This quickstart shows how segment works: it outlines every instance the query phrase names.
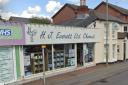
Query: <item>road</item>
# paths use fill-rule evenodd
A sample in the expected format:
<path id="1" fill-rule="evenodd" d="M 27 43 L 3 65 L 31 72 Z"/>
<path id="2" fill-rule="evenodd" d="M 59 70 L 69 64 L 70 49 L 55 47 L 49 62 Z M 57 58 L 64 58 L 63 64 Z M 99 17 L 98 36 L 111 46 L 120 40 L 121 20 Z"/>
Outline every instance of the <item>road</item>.
<path id="1" fill-rule="evenodd" d="M 128 85 L 128 69 L 120 73 L 118 73 L 114 75 L 100 80 L 92 83 L 87 85 Z"/>
<path id="2" fill-rule="evenodd" d="M 99 65 L 89 68 L 87 68 L 71 72 L 63 74 L 58 75 L 56 76 L 50 77 L 46 79 L 46 85 L 128 85 L 128 62 L 123 62 L 121 63 L 117 63 L 111 64 L 107 67 L 103 65 Z M 21 84 L 20 84 L 21 82 L 18 83 L 18 82 L 14 83 L 8 85 L 23 85 L 43 85 L 43 81 L 42 79 L 40 80 L 32 81 L 27 83 Z"/>

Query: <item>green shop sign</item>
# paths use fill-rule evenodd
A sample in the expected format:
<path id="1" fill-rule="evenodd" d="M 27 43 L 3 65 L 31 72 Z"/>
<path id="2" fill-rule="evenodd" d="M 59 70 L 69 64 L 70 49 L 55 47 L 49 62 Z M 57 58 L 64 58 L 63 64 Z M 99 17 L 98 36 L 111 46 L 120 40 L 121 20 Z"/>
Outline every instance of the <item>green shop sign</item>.
<path id="1" fill-rule="evenodd" d="M 14 39 L 19 40 L 17 39 L 22 39 L 22 29 L 20 27 L 16 26 L 0 26 L 0 39 L 5 39 L 3 40 L 8 39 Z"/>

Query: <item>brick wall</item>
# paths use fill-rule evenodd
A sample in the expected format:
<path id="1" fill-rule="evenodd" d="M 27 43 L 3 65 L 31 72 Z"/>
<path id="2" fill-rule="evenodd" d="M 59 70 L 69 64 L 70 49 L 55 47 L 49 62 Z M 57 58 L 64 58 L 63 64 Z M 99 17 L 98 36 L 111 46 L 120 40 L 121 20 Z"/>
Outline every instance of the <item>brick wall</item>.
<path id="1" fill-rule="evenodd" d="M 58 24 L 63 22 L 67 20 L 69 20 L 75 17 L 76 17 L 75 11 L 72 9 L 68 7 L 64 7 L 66 8 L 62 8 L 64 9 L 58 13 L 54 18 L 53 16 L 53 24 Z"/>
<path id="2" fill-rule="evenodd" d="M 79 14 L 84 13 L 88 13 L 89 10 L 87 6 L 78 6 L 78 9 L 73 9 L 67 6 L 65 7 L 64 7 L 61 11 L 56 14 L 58 15 L 56 15 L 52 18 L 53 20 L 53 24 L 59 24 L 64 22 L 70 20 L 75 17 Z"/>
<path id="3" fill-rule="evenodd" d="M 127 20 L 128 22 L 128 16 L 123 15 L 123 14 L 116 10 L 111 7 L 108 8 L 108 13 L 113 16 L 120 18 L 124 20 Z M 106 6 L 107 5 L 103 4 L 96 9 L 95 10 L 102 13 L 106 13 Z"/>

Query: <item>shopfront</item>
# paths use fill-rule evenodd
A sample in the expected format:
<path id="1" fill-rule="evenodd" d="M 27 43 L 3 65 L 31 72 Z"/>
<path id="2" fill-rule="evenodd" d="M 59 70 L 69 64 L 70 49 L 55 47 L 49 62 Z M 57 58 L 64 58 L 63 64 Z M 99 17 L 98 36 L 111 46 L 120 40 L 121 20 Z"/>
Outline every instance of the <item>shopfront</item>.
<path id="1" fill-rule="evenodd" d="M 1 23 L 0 26 L 0 85 L 1 85 L 12 82 L 16 81 L 20 76 L 20 61 L 18 52 L 19 53 L 18 47 L 19 49 L 19 45 L 23 45 L 25 41 L 24 42 L 23 30 L 21 26 L 21 24 L 18 24 L 6 22 L 5 23 Z"/>
<path id="2" fill-rule="evenodd" d="M 46 48 L 44 50 L 45 67 L 45 71 L 49 71 L 63 68 L 75 66 L 75 53 L 74 44 L 56 44 L 54 45 L 46 45 Z M 30 46 L 26 45 L 28 46 L 23 46 L 24 52 L 24 62 L 25 76 L 30 76 L 30 75 L 39 73 L 43 72 L 43 63 L 42 50 L 41 45 L 32 45 Z"/>
<path id="3" fill-rule="evenodd" d="M 53 73 L 59 70 L 62 70 L 72 68 L 76 68 L 80 66 L 85 66 L 90 63 L 96 64 L 94 62 L 95 58 L 95 54 L 94 50 L 95 46 L 95 43 L 100 42 L 101 42 L 101 39 L 99 37 L 100 32 L 103 32 L 99 29 L 88 29 L 82 28 L 64 27 L 57 26 L 43 25 L 33 25 L 27 24 L 25 27 L 25 35 L 26 45 L 23 46 L 24 62 L 24 73 L 25 77 L 34 76 L 32 75 L 38 74 L 43 72 L 43 61 L 42 50 L 41 46 L 44 45 L 45 45 L 44 52 L 45 70 L 47 72 L 53 72 Z"/>

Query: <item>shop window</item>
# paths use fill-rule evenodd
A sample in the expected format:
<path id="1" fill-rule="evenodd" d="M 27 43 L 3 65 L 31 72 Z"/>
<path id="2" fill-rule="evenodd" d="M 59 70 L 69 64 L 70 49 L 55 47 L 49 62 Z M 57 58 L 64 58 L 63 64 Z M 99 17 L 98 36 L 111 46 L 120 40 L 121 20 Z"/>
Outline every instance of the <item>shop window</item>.
<path id="1" fill-rule="evenodd" d="M 75 66 L 75 55 L 74 44 L 66 44 L 65 46 L 64 44 L 65 57 L 65 66 L 67 67 L 71 66 Z"/>
<path id="2" fill-rule="evenodd" d="M 74 45 L 72 44 L 63 44 L 59 45 L 54 45 L 54 68 L 57 69 L 67 67 L 74 66 L 75 64 L 75 56 Z"/>
<path id="3" fill-rule="evenodd" d="M 94 43 L 87 43 L 86 46 L 86 50 L 84 47 L 85 50 L 83 51 L 86 51 L 85 54 L 86 52 L 85 57 L 85 63 L 92 62 L 93 62 L 94 58 Z"/>
<path id="4" fill-rule="evenodd" d="M 55 69 L 64 68 L 65 67 L 64 56 L 64 45 L 63 44 L 61 45 L 54 45 L 54 67 Z"/>
<path id="5" fill-rule="evenodd" d="M 118 54 L 120 51 L 120 47 L 121 46 L 117 45 L 117 50 Z"/>
<path id="6" fill-rule="evenodd" d="M 43 71 L 43 66 L 42 62 L 43 64 L 42 60 L 43 58 L 42 57 L 41 46 L 25 46 L 23 47 L 24 53 L 24 62 L 25 76 L 32 75 L 30 74 L 35 74 Z M 40 67 L 40 71 L 39 69 Z"/>
<path id="7" fill-rule="evenodd" d="M 32 75 L 30 74 L 35 74 L 43 72 L 43 65 L 44 67 L 43 63 L 42 50 L 41 45 L 36 45 L 34 46 L 24 46 L 24 62 L 25 76 Z M 46 45 L 46 48 L 44 50 L 44 57 L 45 61 L 44 59 L 45 63 L 45 71 L 53 70 L 52 69 L 52 46 L 50 45 Z"/>

